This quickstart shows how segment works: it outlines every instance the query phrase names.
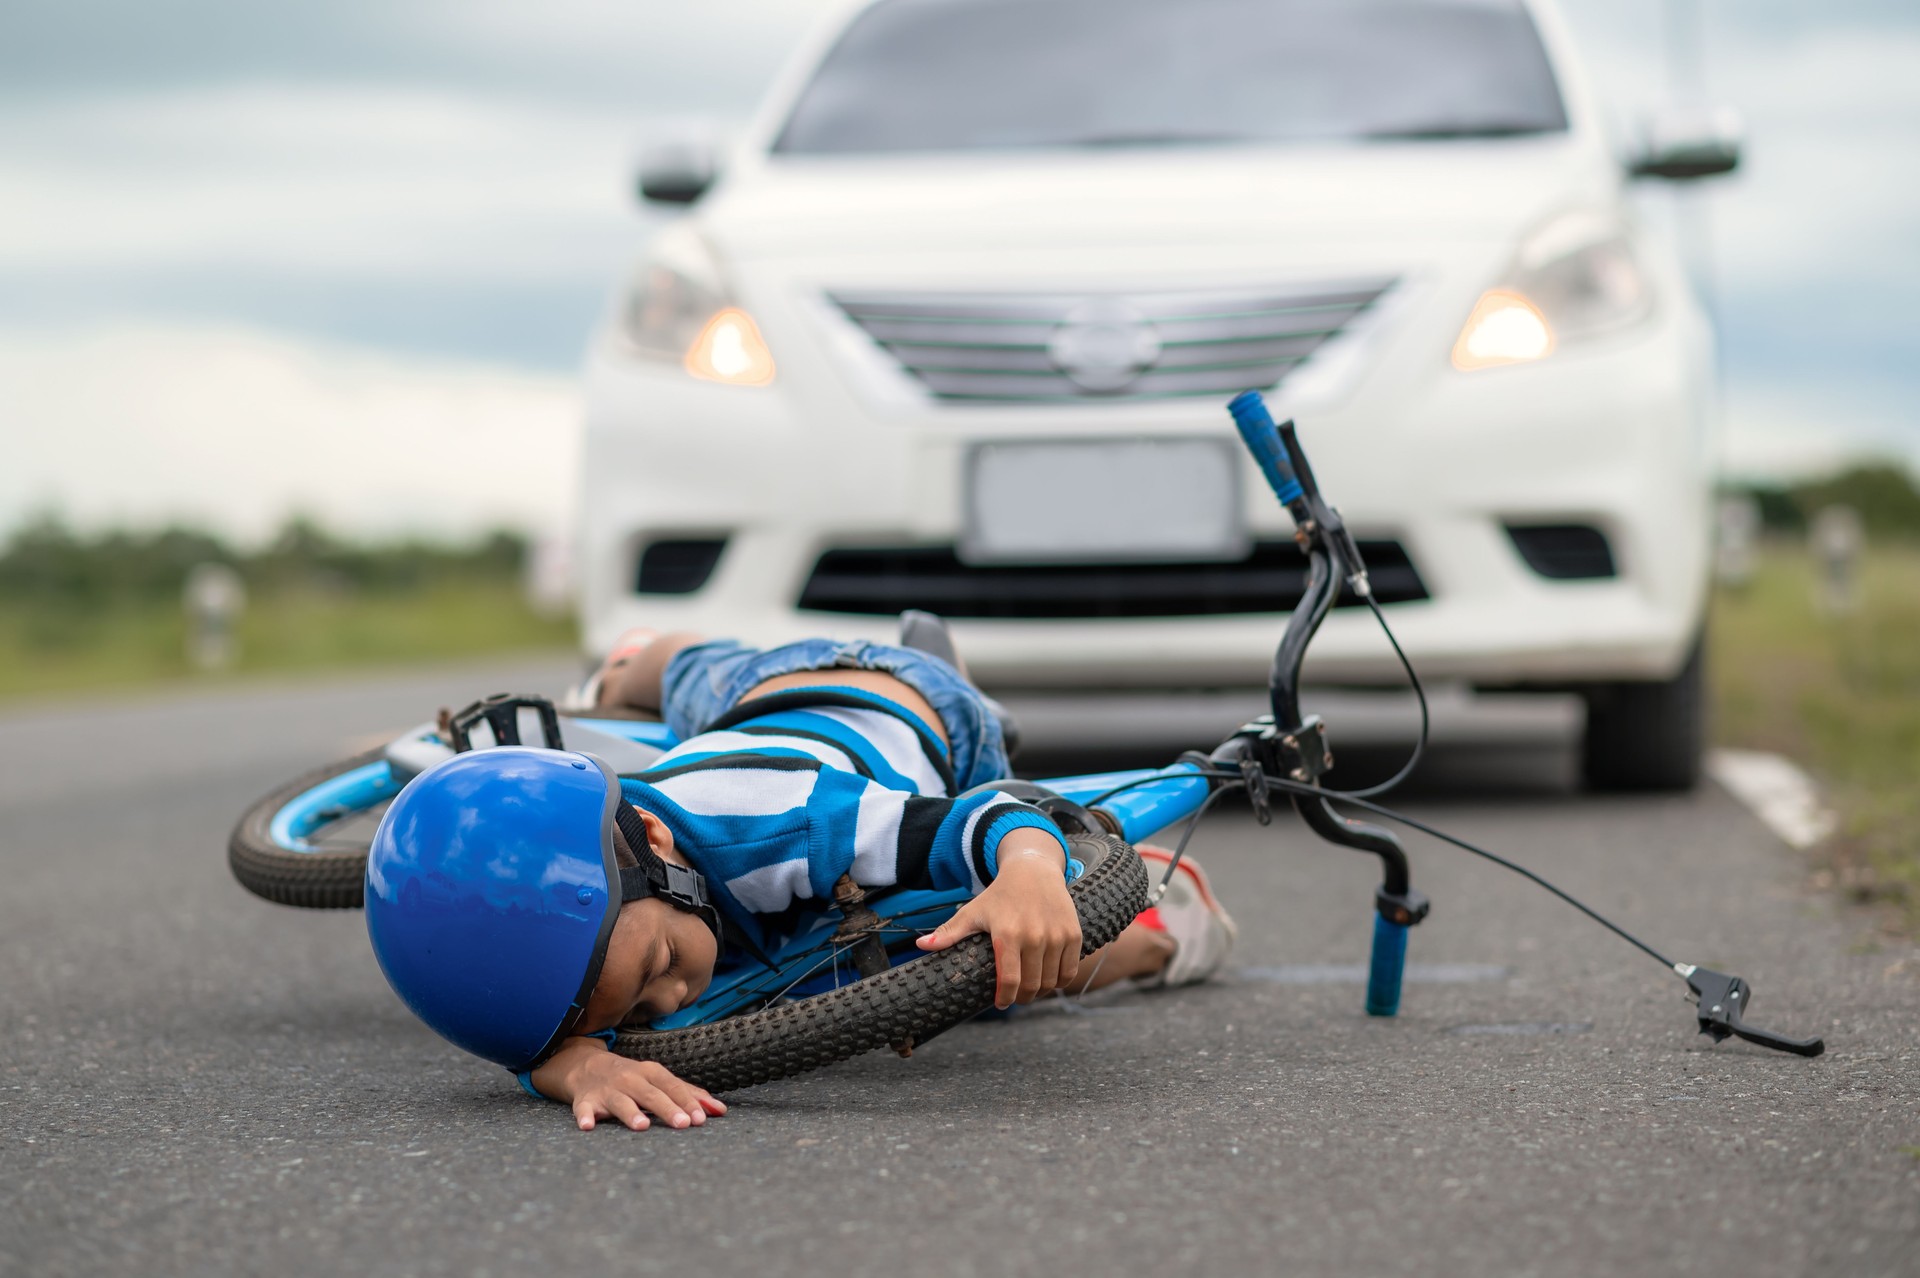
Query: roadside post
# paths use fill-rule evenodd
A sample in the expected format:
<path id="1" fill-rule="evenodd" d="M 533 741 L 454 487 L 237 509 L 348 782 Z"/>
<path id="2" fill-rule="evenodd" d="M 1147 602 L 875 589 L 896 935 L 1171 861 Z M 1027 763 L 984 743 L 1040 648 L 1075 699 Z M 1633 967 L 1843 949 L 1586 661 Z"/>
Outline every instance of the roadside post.
<path id="1" fill-rule="evenodd" d="M 1749 585 L 1755 569 L 1757 540 L 1761 523 L 1760 509 L 1756 500 L 1748 494 L 1728 494 L 1721 497 L 1717 507 L 1715 557 L 1715 574 L 1722 585 L 1738 589 Z"/>
<path id="2" fill-rule="evenodd" d="M 183 590 L 183 603 L 186 616 L 186 646 L 188 661 L 194 668 L 205 671 L 224 669 L 232 665 L 238 654 L 237 626 L 245 607 L 246 592 L 239 574 L 229 565 L 209 562 L 197 565 L 188 574 Z"/>
<path id="3" fill-rule="evenodd" d="M 1811 542 L 1817 563 L 1819 607 L 1829 615 L 1841 615 L 1852 612 L 1858 603 L 1858 562 L 1864 539 L 1863 525 L 1856 511 L 1844 504 L 1824 507 L 1816 516 L 1811 527 Z"/>

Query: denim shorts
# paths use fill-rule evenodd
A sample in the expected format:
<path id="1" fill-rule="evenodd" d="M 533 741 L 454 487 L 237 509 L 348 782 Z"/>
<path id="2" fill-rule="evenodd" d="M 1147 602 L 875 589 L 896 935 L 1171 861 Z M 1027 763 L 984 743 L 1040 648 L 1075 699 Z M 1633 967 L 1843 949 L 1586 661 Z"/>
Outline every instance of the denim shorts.
<path id="1" fill-rule="evenodd" d="M 951 747 L 951 767 L 961 790 L 1012 775 L 999 722 L 981 694 L 947 662 L 928 653 L 864 641 L 804 640 L 767 650 L 753 649 L 731 639 L 714 639 L 684 648 L 669 661 L 663 676 L 663 715 L 670 728 L 683 740 L 696 734 L 735 706 L 753 687 L 772 678 L 799 672 L 853 669 L 877 671 L 892 675 L 919 692 L 940 716 Z"/>

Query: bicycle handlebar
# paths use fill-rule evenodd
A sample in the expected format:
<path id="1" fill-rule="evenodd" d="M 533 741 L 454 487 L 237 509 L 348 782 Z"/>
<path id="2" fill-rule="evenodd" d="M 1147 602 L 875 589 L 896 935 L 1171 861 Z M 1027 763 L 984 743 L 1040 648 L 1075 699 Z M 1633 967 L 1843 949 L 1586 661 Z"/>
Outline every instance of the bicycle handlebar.
<path id="1" fill-rule="evenodd" d="M 1281 503 L 1291 509 L 1304 498 L 1304 489 L 1261 393 L 1249 390 L 1235 397 L 1227 406 L 1241 437 L 1269 485 Z"/>
<path id="2" fill-rule="evenodd" d="M 1375 896 L 1376 913 L 1365 1004 L 1370 1015 L 1389 1017 L 1397 1014 L 1405 970 L 1408 929 L 1426 916 L 1428 901 L 1411 886 L 1405 854 L 1395 836 L 1384 828 L 1342 816 L 1328 800 L 1345 799 L 1457 845 L 1522 874 L 1579 909 L 1684 978 L 1697 999 L 1699 1029 L 1717 1042 L 1733 1035 L 1765 1047 L 1814 1057 L 1825 1049 L 1821 1038 L 1796 1039 L 1747 1025 L 1741 1014 L 1753 991 L 1742 979 L 1670 960 L 1610 920 L 1533 873 L 1482 848 L 1365 801 L 1370 790 L 1344 795 L 1322 789 L 1319 777 L 1333 765 L 1319 717 L 1301 715 L 1298 682 L 1308 646 L 1344 585 L 1370 603 L 1371 589 L 1359 549 L 1336 510 L 1325 500 L 1291 421 L 1276 426 L 1258 391 L 1237 395 L 1228 406 L 1237 429 L 1270 487 L 1295 518 L 1296 538 L 1307 556 L 1307 577 L 1275 653 L 1269 687 L 1272 714 L 1246 724 L 1207 757 L 1213 767 L 1196 769 L 1202 777 L 1243 784 L 1263 825 L 1268 818 L 1270 788 L 1284 792 L 1310 829 L 1331 843 L 1374 854 L 1382 863 L 1383 881 Z"/>
<path id="3" fill-rule="evenodd" d="M 1399 1006 L 1404 973 L 1409 929 L 1407 925 L 1393 922 L 1376 912 L 1375 917 L 1365 1007 L 1367 1014 L 1380 1017 L 1395 1017 Z"/>
<path id="4" fill-rule="evenodd" d="M 1276 425 L 1259 391 L 1247 391 L 1233 398 L 1228 407 L 1238 431 L 1276 497 L 1289 509 L 1308 560 L 1306 581 L 1276 651 L 1269 679 L 1271 718 L 1246 727 L 1212 756 L 1216 764 L 1249 767 L 1318 787 L 1318 777 L 1331 763 L 1316 719 L 1302 717 L 1299 702 L 1300 671 L 1308 647 L 1345 583 L 1364 595 L 1368 589 L 1359 552 L 1336 511 L 1325 502 L 1291 424 Z M 1338 815 L 1320 795 L 1296 792 L 1291 795 L 1294 808 L 1312 830 L 1330 842 L 1372 854 L 1382 862 L 1383 882 L 1376 895 L 1376 918 L 1365 1010 L 1378 1017 L 1398 1013 L 1409 929 L 1426 915 L 1426 899 L 1411 888 L 1405 854 L 1396 838 L 1385 829 Z M 1264 810 L 1265 795 L 1255 798 L 1257 810 Z"/>

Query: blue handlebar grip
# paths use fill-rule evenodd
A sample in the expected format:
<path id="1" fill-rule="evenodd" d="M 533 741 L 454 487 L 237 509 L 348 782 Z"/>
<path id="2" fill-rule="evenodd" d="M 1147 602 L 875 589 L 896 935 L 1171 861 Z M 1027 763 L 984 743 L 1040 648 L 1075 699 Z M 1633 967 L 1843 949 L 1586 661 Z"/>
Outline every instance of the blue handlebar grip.
<path id="1" fill-rule="evenodd" d="M 1283 505 L 1289 505 L 1303 496 L 1303 489 L 1296 476 L 1277 429 L 1263 398 L 1258 391 L 1248 390 L 1237 396 L 1227 405 L 1240 434 L 1273 491 Z"/>
<path id="2" fill-rule="evenodd" d="M 1374 917 L 1374 932 L 1369 979 L 1366 998 L 1366 1010 L 1369 1015 L 1387 1017 L 1395 1016 L 1400 1002 L 1409 927 L 1390 921 L 1376 913 Z"/>

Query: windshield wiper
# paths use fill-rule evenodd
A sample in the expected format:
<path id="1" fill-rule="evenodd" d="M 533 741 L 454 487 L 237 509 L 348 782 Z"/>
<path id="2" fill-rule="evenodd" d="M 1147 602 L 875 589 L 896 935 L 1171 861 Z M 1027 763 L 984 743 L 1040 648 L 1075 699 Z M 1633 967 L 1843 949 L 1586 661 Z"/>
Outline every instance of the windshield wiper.
<path id="1" fill-rule="evenodd" d="M 1057 145 L 1092 149 L 1111 148 L 1176 146 L 1194 144 L 1198 145 L 1241 142 L 1250 140 L 1244 135 L 1221 133 L 1181 132 L 1146 132 L 1142 131 L 1089 135 L 1061 140 Z"/>
<path id="2" fill-rule="evenodd" d="M 1417 141 L 1518 137 L 1563 131 L 1530 124 L 1516 125 L 1489 124 L 1472 126 L 1448 126 L 1368 131 L 1356 135 L 1359 139 L 1369 140 L 1398 141 L 1402 140 Z"/>

